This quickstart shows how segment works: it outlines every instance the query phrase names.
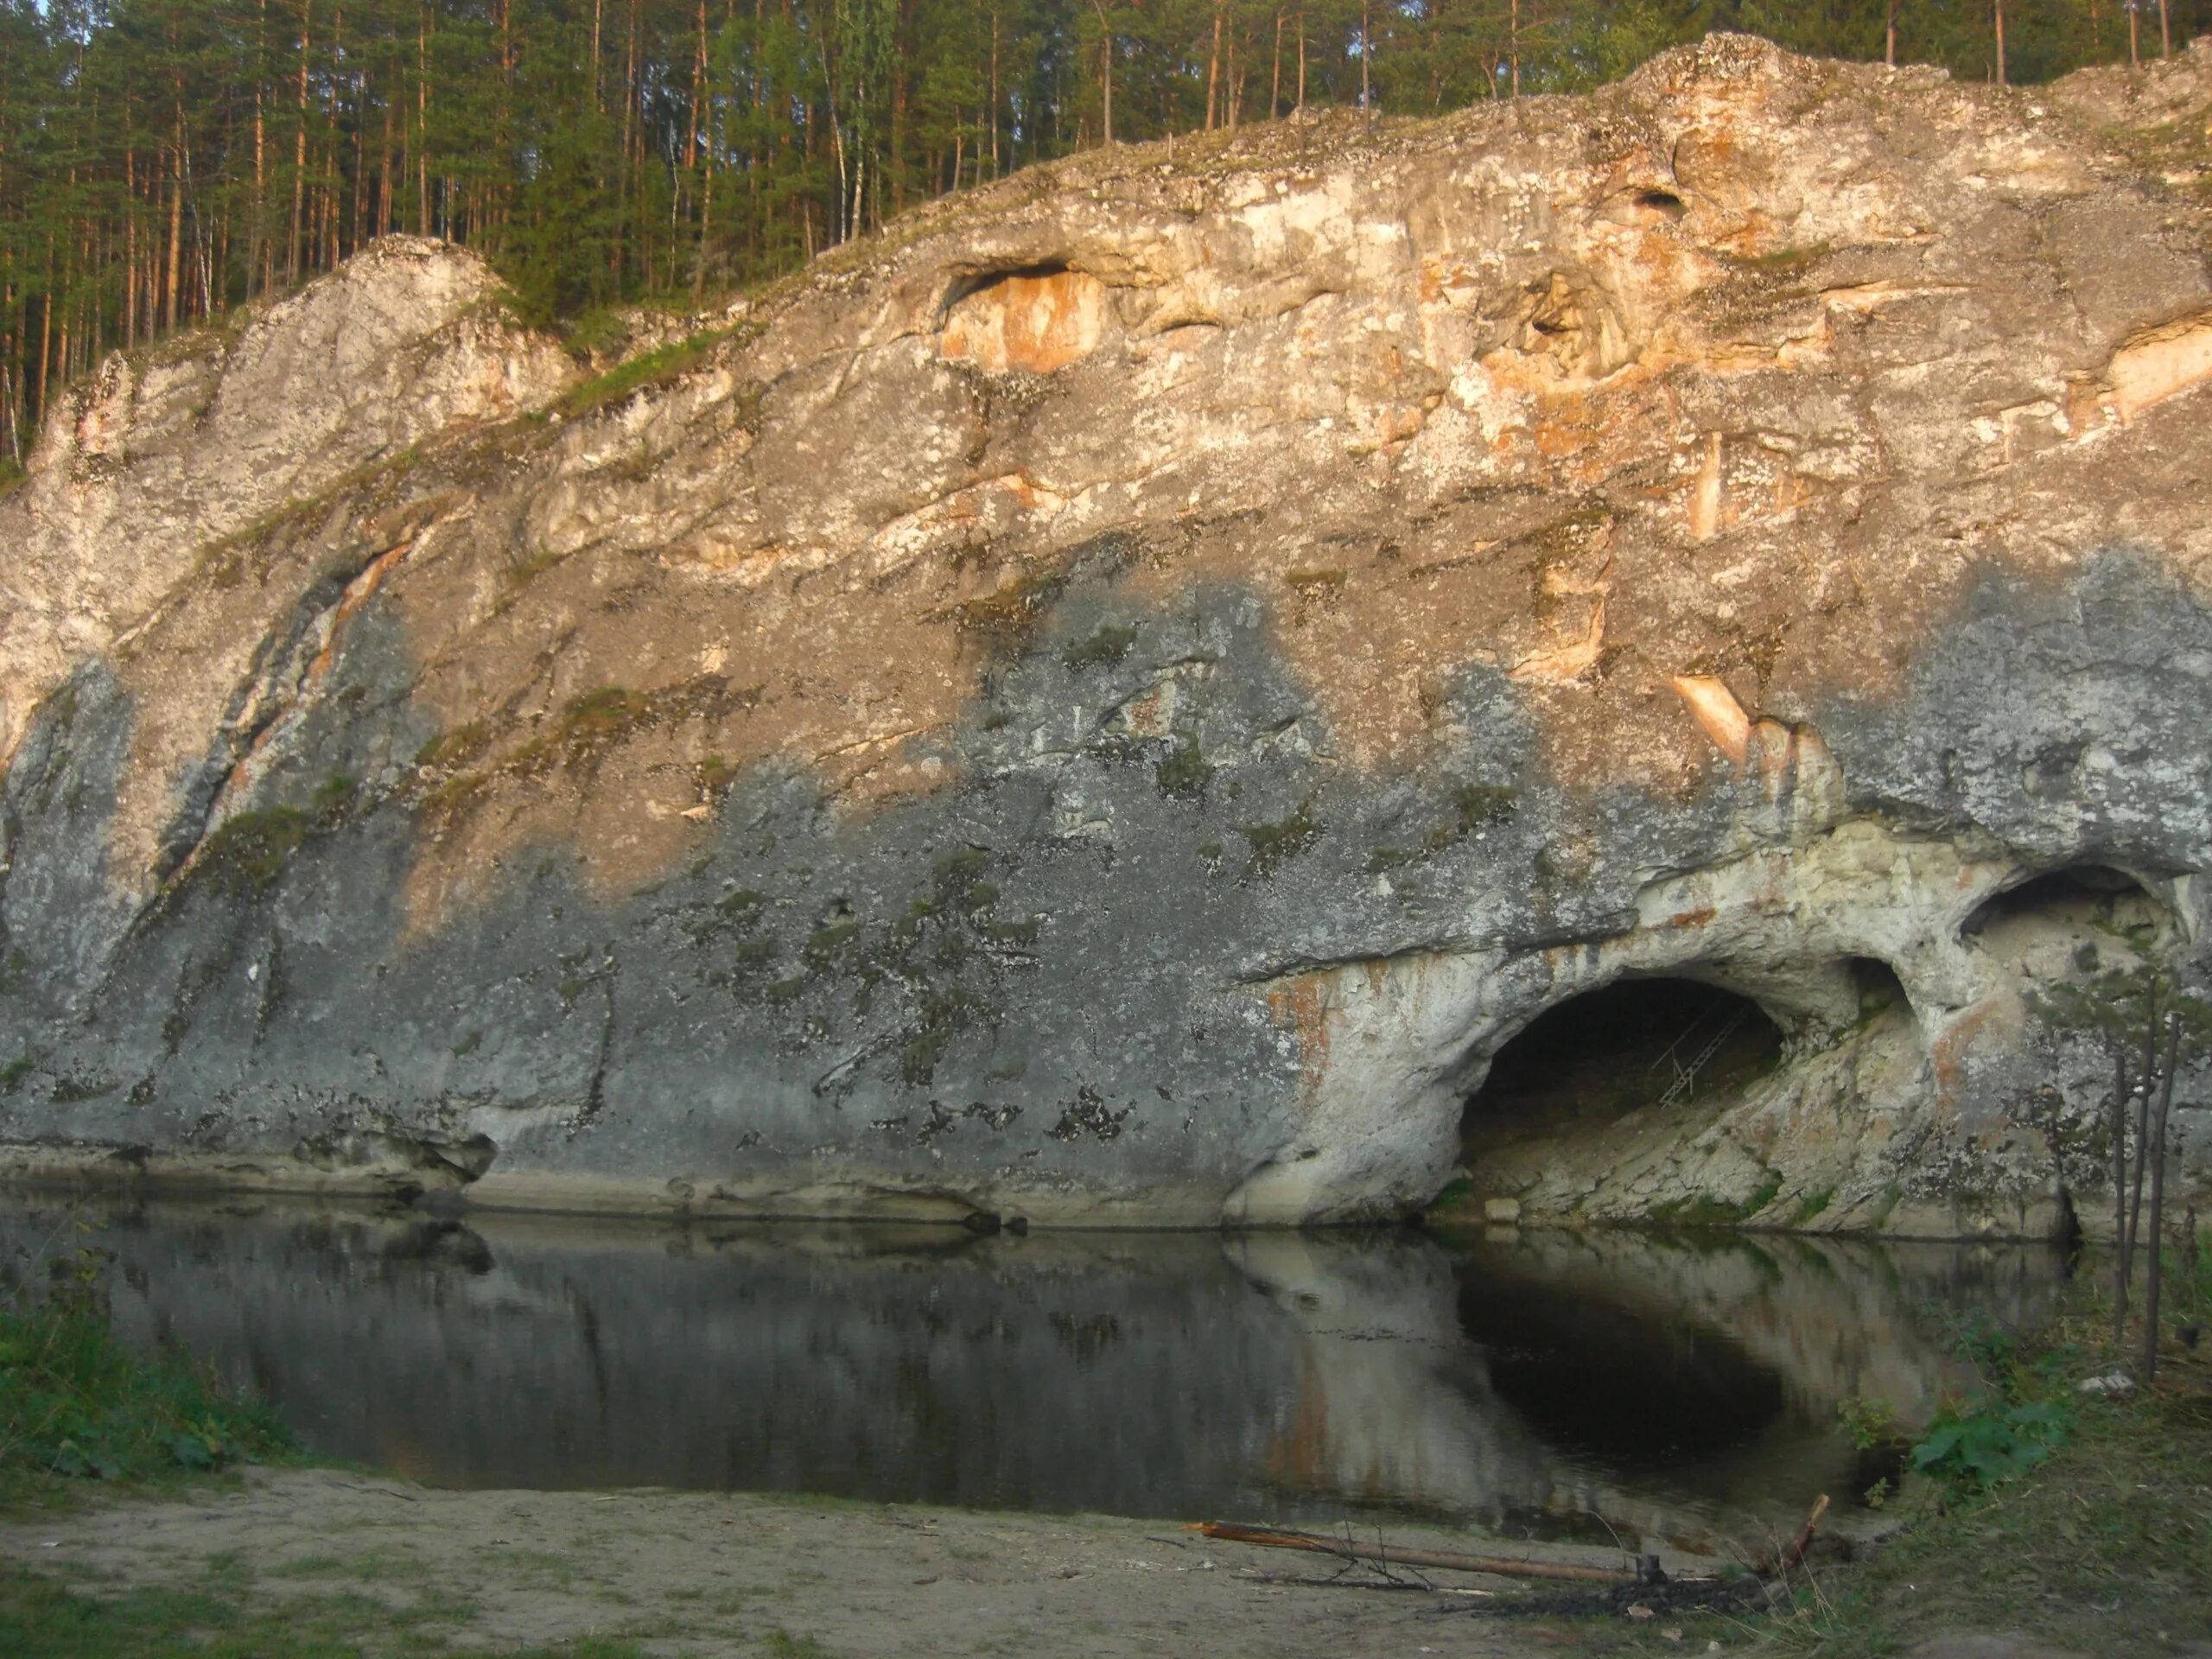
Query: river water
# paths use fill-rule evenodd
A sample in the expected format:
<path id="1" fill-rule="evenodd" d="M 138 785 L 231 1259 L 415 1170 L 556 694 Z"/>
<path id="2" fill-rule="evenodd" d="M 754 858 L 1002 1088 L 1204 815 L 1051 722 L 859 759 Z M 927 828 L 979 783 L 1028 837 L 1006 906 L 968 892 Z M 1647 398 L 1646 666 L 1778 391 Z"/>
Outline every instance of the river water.
<path id="1" fill-rule="evenodd" d="M 0 1215 L 0 1251 L 15 1274 L 83 1242 L 112 1251 L 116 1321 L 134 1344 L 177 1345 L 269 1397 L 311 1450 L 438 1485 L 575 1489 L 639 1485 L 795 1492 L 989 1508 L 1363 1524 L 1410 1516 L 1508 1534 L 1715 1548 L 1785 1529 L 1821 1491 L 1847 1505 L 1873 1477 L 1836 1427 L 1838 1403 L 1855 1395 L 1885 1402 L 1910 1426 L 1971 1380 L 1957 1356 L 1961 1323 L 1976 1314 L 2031 1325 L 2049 1301 L 2059 1265 L 2044 1249 L 1707 1236 L 1688 1243 L 1621 1231 L 1456 1239 L 1432 1235 L 970 1234 L 943 1228 L 660 1226 L 513 1216 L 453 1221 L 278 1204 L 93 1211 L 14 1200 Z"/>

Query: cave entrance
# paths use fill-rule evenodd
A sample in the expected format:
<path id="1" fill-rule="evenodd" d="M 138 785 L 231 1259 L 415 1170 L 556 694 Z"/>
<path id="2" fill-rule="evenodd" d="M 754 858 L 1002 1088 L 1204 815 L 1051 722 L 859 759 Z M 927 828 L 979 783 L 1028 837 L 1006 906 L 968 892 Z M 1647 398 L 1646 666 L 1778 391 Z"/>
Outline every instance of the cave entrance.
<path id="1" fill-rule="evenodd" d="M 1781 1063 L 1783 1034 L 1757 1002 L 1700 980 L 1664 977 L 1624 979 L 1572 998 L 1545 1012 L 1498 1050 L 1485 1080 L 1467 1102 L 1461 1125 L 1462 1155 L 1471 1166 L 1484 1149 L 1535 1134 L 1602 1126 L 1640 1109 L 1672 1107 L 1735 1095 Z"/>
<path id="2" fill-rule="evenodd" d="M 2056 928 L 2110 931 L 2145 941 L 2156 935 L 2167 918 L 2167 911 L 2135 877 L 2111 867 L 2085 862 L 2044 873 L 1989 897 L 1969 916 L 1961 929 L 1961 938 L 1980 941 L 1986 950 L 2026 942 Z"/>

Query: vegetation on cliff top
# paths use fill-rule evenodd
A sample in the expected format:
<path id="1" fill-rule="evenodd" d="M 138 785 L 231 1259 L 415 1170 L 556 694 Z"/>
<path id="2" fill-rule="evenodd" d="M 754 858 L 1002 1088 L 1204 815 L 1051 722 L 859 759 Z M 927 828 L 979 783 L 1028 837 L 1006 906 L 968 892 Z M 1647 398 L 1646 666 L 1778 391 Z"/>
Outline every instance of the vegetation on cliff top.
<path id="1" fill-rule="evenodd" d="M 0 0 L 0 489 L 55 389 L 104 356 L 327 270 L 378 235 L 406 231 L 475 245 L 512 281 L 524 314 L 539 321 L 652 296 L 696 296 L 773 277 L 916 203 L 1109 141 L 1229 129 L 1318 105 L 1425 115 L 1489 99 L 1586 87 L 1623 75 L 1656 51 L 1719 29 L 1746 29 L 1808 54 L 1933 62 L 1967 79 L 2040 80 L 2077 67 L 2160 54 L 2212 25 L 2212 0 L 2163 0 L 2154 11 L 2082 0 L 1471 0 L 1374 6 L 1366 0 L 1014 0 L 985 7 L 958 0 L 805 0 L 766 10 L 633 0 L 618 12 L 571 0 L 434 0 L 426 6 L 302 0 L 278 20 L 245 0 Z"/>

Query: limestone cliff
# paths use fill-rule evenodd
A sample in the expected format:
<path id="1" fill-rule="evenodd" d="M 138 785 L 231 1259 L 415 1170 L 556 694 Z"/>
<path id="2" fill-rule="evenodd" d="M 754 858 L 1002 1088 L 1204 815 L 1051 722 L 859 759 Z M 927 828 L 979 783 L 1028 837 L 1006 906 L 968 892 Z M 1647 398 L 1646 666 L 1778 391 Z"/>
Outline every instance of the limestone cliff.
<path id="1" fill-rule="evenodd" d="M 1624 976 L 1688 976 L 1749 995 L 1781 1029 L 1782 1063 L 1758 1078 L 1484 1158 L 1477 1185 L 1529 1215 L 1642 1216 L 1700 1202 L 1762 1222 L 1944 1232 L 2041 1227 L 2057 1179 L 2044 1129 L 2095 1098 L 2088 1063 L 2026 1041 L 2020 995 L 2101 949 L 2199 950 L 2212 845 L 2212 55 L 2011 93 L 1713 37 L 1603 92 L 1371 127 L 1342 116 L 1082 157 L 938 204 L 597 376 L 505 319 L 493 282 L 463 253 L 400 239 L 236 327 L 111 364 L 50 426 L 27 484 L 0 506 L 0 1124 L 16 1165 L 254 1185 L 463 1185 L 480 1202 L 1201 1222 L 1361 1218 L 1422 1205 L 1448 1180 L 1491 1057 L 1542 1011 Z"/>

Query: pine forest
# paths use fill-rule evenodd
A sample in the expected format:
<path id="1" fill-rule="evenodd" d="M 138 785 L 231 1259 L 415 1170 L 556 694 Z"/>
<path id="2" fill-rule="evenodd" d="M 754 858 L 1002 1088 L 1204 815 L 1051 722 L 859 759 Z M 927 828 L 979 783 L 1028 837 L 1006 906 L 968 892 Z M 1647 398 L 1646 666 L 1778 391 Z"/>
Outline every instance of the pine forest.
<path id="1" fill-rule="evenodd" d="M 1746 29 L 1813 54 L 1940 64 L 1959 77 L 2029 84 L 2086 65 L 2157 58 L 2212 24 L 2212 0 L 0 0 L 0 473 L 18 469 L 41 410 L 60 387 L 103 358 L 325 271 L 374 237 L 401 231 L 469 244 L 504 273 L 531 321 L 569 325 L 608 305 L 724 292 L 772 277 L 927 199 L 1083 149 L 1264 122 L 1320 105 L 1416 117 L 1491 99 L 1584 88 L 1624 74 L 1656 50 L 1718 28 Z"/>

